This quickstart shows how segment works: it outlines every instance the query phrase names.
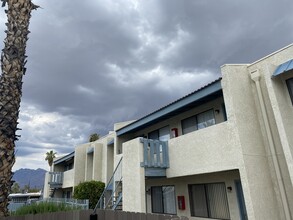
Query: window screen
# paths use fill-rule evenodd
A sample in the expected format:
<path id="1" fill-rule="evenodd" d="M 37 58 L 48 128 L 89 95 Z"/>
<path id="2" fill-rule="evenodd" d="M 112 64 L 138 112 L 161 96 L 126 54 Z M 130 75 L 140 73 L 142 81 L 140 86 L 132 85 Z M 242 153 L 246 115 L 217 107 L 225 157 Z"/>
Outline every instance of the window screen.
<path id="1" fill-rule="evenodd" d="M 189 185 L 190 205 L 191 212 L 191 216 L 202 217 L 222 219 L 230 219 L 227 196 L 226 194 L 225 183 L 215 183 L 213 184 L 199 184 Z"/>
<path id="2" fill-rule="evenodd" d="M 164 141 L 168 141 L 170 138 L 170 131 L 169 126 L 165 126 L 165 127 L 158 129 L 149 133 L 148 136 L 149 139 Z"/>
<path id="3" fill-rule="evenodd" d="M 155 187 L 151 187 L 151 194 L 152 208 L 152 212 L 155 213 L 174 214 L 176 214 L 176 210 L 175 193 L 175 187 L 173 186 L 153 186 Z"/>
<path id="4" fill-rule="evenodd" d="M 196 116 L 197 120 L 197 129 L 201 129 L 207 127 L 208 127 L 215 124 L 215 119 L 213 110 L 208 110 L 208 111 L 201 113 Z"/>
<path id="5" fill-rule="evenodd" d="M 190 117 L 186 119 L 182 120 L 181 124 L 182 126 L 182 133 L 185 134 L 192 132 L 196 130 L 197 130 L 197 125 L 195 124 L 197 124 L 196 120 L 196 116 L 191 116 L 193 117 Z"/>

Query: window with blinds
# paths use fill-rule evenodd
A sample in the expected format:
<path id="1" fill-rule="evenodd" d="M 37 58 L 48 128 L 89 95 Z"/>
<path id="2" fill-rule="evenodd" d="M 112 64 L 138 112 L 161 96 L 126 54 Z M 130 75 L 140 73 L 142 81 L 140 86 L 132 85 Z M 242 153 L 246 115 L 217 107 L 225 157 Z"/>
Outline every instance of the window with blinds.
<path id="1" fill-rule="evenodd" d="M 197 184 L 189 185 L 190 207 L 191 212 L 191 216 L 197 217 L 201 217 L 221 219 L 230 219 L 230 216 L 226 192 L 226 188 L 224 183 L 214 183 L 210 184 Z"/>
<path id="2" fill-rule="evenodd" d="M 152 211 L 153 213 L 172 214 L 176 214 L 176 210 L 175 191 L 175 187 L 173 186 L 155 186 L 151 187 L 151 195 L 152 207 Z"/>
<path id="3" fill-rule="evenodd" d="M 181 121 L 182 131 L 182 133 L 183 135 L 203 128 L 208 127 L 215 124 L 216 123 L 213 109 L 210 109 L 210 110 L 200 113 L 191 117 L 185 119 Z"/>

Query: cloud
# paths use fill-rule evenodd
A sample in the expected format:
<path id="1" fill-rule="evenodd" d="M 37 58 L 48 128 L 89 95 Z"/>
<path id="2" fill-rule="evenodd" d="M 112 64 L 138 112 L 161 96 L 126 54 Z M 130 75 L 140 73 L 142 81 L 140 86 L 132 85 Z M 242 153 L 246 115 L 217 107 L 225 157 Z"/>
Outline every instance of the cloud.
<path id="1" fill-rule="evenodd" d="M 195 90 L 220 76 L 220 66 L 226 63 L 249 63 L 291 43 L 293 38 L 293 19 L 291 15 L 292 7 L 288 0 L 232 1 L 228 0 L 214 1 L 200 0 L 196 1 L 154 0 L 143 1 L 133 0 L 118 1 L 110 0 L 103 1 L 85 0 L 81 1 L 57 0 L 44 1 L 36 0 L 36 4 L 43 8 L 32 12 L 27 50 L 28 59 L 27 72 L 24 78 L 23 93 L 20 116 L 21 137 L 17 144 L 17 153 L 18 159 L 16 167 L 46 164 L 43 158 L 45 152 L 54 148 L 60 154 L 72 152 L 75 145 L 86 142 L 91 133 L 97 132 L 102 135 L 113 129 L 113 123 L 123 121 L 137 119 Z M 0 13 L 0 38 L 4 39 L 6 17 L 3 9 Z"/>

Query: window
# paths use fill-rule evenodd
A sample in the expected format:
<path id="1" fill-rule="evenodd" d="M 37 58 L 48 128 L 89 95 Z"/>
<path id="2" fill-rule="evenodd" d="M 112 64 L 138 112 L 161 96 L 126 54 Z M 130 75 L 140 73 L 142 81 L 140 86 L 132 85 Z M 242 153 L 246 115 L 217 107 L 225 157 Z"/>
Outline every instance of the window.
<path id="1" fill-rule="evenodd" d="M 185 134 L 192 132 L 196 130 L 211 126 L 215 124 L 215 118 L 213 109 L 212 109 L 196 115 L 183 120 L 182 119 L 181 125 L 182 123 L 182 133 Z"/>
<path id="2" fill-rule="evenodd" d="M 168 141 L 170 138 L 170 131 L 169 126 L 166 126 L 160 129 L 158 129 L 149 133 L 148 136 L 149 139 L 164 141 Z"/>
<path id="3" fill-rule="evenodd" d="M 208 111 L 201 113 L 196 116 L 197 120 L 197 129 L 201 129 L 207 127 L 208 127 L 215 124 L 215 119 L 213 110 L 208 110 Z"/>
<path id="4" fill-rule="evenodd" d="M 293 103 L 293 78 L 289 78 L 291 79 L 287 79 L 286 82 L 289 92 L 289 94 L 291 99 L 292 105 Z"/>
<path id="5" fill-rule="evenodd" d="M 197 130 L 196 116 L 192 116 L 192 117 L 182 120 L 181 125 L 182 123 L 182 134 L 186 134 L 194 131 Z"/>
<path id="6" fill-rule="evenodd" d="M 176 214 L 175 192 L 175 187 L 173 186 L 153 186 L 155 187 L 151 187 L 151 194 L 152 208 L 152 212 L 155 213 L 172 214 Z"/>
<path id="7" fill-rule="evenodd" d="M 225 184 L 223 183 L 215 183 L 211 184 L 199 184 L 189 185 L 190 207 L 191 212 L 191 216 L 200 217 L 212 218 L 223 219 L 230 219 L 230 217 L 227 198 Z"/>

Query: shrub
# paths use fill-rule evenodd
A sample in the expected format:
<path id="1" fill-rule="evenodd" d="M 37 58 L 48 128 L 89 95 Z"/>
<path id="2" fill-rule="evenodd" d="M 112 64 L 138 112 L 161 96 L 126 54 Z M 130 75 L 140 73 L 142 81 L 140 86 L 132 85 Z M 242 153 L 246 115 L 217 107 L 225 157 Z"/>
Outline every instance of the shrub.
<path id="1" fill-rule="evenodd" d="M 31 214 L 35 214 L 52 212 L 65 211 L 76 210 L 80 208 L 76 207 L 73 207 L 64 203 L 57 203 L 47 202 L 44 202 L 40 203 L 34 203 L 30 205 L 26 205 L 21 207 L 14 212 L 13 211 L 12 215 L 17 216 Z"/>
<path id="2" fill-rule="evenodd" d="M 76 199 L 89 199 L 89 208 L 93 209 L 98 201 L 105 187 L 105 185 L 103 182 L 97 181 L 87 181 L 89 182 L 85 182 L 81 183 L 74 188 L 74 193 L 73 197 Z"/>

